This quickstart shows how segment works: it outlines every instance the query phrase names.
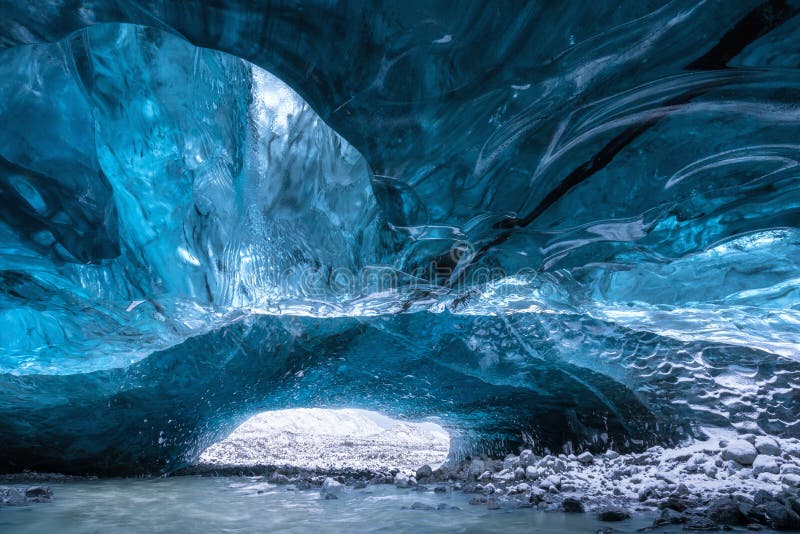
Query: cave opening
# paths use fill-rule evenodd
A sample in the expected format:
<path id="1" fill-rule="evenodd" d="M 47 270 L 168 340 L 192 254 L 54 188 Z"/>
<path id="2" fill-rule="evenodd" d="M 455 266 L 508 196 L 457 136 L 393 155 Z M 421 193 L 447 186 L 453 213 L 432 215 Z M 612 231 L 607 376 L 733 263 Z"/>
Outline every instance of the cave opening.
<path id="1" fill-rule="evenodd" d="M 392 418 L 375 411 L 350 408 L 331 409 L 325 408 L 295 408 L 262 412 L 249 418 L 224 439 L 208 447 L 199 458 L 199 465 L 251 468 L 274 466 L 284 466 L 311 469 L 357 469 L 385 469 L 400 468 L 415 469 L 423 465 L 430 465 L 434 470 L 447 460 L 450 449 L 450 433 L 434 420 L 410 421 L 403 418 Z"/>

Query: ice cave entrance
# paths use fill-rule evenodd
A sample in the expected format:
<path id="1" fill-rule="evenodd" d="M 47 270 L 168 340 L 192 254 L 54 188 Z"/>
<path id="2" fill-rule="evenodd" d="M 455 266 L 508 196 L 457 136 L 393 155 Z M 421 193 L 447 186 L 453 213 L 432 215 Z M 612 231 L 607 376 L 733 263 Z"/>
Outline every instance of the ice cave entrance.
<path id="1" fill-rule="evenodd" d="M 239 466 L 285 465 L 319 469 L 409 468 L 414 469 L 427 463 L 434 469 L 446 460 L 450 446 L 450 436 L 444 428 L 435 422 L 410 422 L 391 418 L 376 412 L 359 409 L 300 408 L 264 412 L 253 416 L 242 424 L 227 438 L 209 447 L 200 457 L 200 464 Z"/>

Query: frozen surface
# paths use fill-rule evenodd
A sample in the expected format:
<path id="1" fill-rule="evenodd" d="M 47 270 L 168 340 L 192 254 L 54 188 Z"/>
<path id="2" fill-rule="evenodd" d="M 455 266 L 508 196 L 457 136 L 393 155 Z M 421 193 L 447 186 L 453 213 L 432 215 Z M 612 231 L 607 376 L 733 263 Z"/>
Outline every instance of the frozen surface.
<path id="1" fill-rule="evenodd" d="M 447 458 L 450 442 L 449 435 L 436 423 L 408 423 L 388 418 L 374 412 L 353 409 L 331 410 L 301 408 L 266 412 L 255 415 L 236 428 L 230 436 L 206 449 L 199 458 L 199 463 L 217 467 L 232 466 L 293 466 L 311 469 L 340 470 L 346 469 L 365 470 L 389 470 L 395 468 L 415 469 L 426 464 L 434 468 L 439 467 Z"/>
<path id="2" fill-rule="evenodd" d="M 689 442 L 709 429 L 800 437 L 800 369 L 800 135 L 799 4 L 787 1 L 603 3 L 567 6 L 532 2 L 483 3 L 413 2 L 401 5 L 313 2 L 308 9 L 280 2 L 16 1 L 0 1 L 0 410 L 0 469 L 117 473 L 166 472 L 187 464 L 255 412 L 290 408 L 357 407 L 416 420 L 436 416 L 454 437 L 453 456 L 475 451 L 505 452 L 526 443 L 541 451 L 630 450 Z"/>

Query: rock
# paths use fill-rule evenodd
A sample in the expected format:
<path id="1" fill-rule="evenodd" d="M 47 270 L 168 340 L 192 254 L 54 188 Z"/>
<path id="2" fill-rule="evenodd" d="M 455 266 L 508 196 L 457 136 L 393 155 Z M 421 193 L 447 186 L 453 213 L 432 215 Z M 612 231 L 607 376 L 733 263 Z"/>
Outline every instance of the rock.
<path id="1" fill-rule="evenodd" d="M 710 519 L 705 517 L 700 516 L 696 517 L 689 518 L 684 527 L 684 530 L 691 531 L 716 531 L 720 530 L 719 526 Z"/>
<path id="2" fill-rule="evenodd" d="M 419 502 L 415 502 L 409 507 L 413 510 L 419 510 L 432 511 L 437 509 L 433 506 L 425 503 Z"/>
<path id="3" fill-rule="evenodd" d="M 470 505 L 478 505 L 487 503 L 487 498 L 482 496 L 478 497 L 472 497 L 469 502 Z"/>
<path id="4" fill-rule="evenodd" d="M 539 487 L 547 490 L 552 487 L 554 487 L 557 489 L 561 487 L 561 477 L 554 475 L 549 475 L 543 480 L 539 482 Z"/>
<path id="5" fill-rule="evenodd" d="M 488 470 L 486 470 L 476 479 L 479 481 L 488 481 L 492 480 L 493 476 L 492 472 Z"/>
<path id="6" fill-rule="evenodd" d="M 796 530 L 800 529 L 800 516 L 788 507 L 777 501 L 772 501 L 760 506 L 762 508 L 769 520 L 769 526 L 776 530 Z"/>
<path id="7" fill-rule="evenodd" d="M 566 469 L 566 465 L 562 459 L 556 459 L 553 463 L 552 470 L 553 468 L 553 472 L 557 473 L 561 473 L 565 471 Z"/>
<path id="8" fill-rule="evenodd" d="M 630 518 L 630 513 L 626 510 L 622 508 L 605 508 L 600 510 L 598 514 L 598 520 L 606 522 L 616 522 L 625 520 Z"/>
<path id="9" fill-rule="evenodd" d="M 271 483 L 283 485 L 290 483 L 290 479 L 285 475 L 276 473 L 269 477 L 268 481 Z"/>
<path id="10" fill-rule="evenodd" d="M 733 461 L 740 465 L 747 466 L 752 465 L 758 453 L 754 445 L 747 441 L 739 439 L 729 442 L 722 452 L 722 457 L 724 460 Z"/>
<path id="11" fill-rule="evenodd" d="M 324 495 L 324 499 L 327 500 L 334 500 L 338 499 L 337 495 L 332 493 L 325 493 Z"/>
<path id="12" fill-rule="evenodd" d="M 562 502 L 562 506 L 565 512 L 570 513 L 585 513 L 585 508 L 583 504 L 579 498 L 572 496 L 567 496 Z"/>
<path id="13" fill-rule="evenodd" d="M 615 451 L 608 449 L 603 455 L 605 459 L 612 460 L 618 459 L 620 455 Z"/>
<path id="14" fill-rule="evenodd" d="M 335 499 L 344 492 L 345 488 L 343 484 L 332 478 L 328 476 L 323 483 L 320 491 L 322 496 L 326 499 Z"/>
<path id="15" fill-rule="evenodd" d="M 471 461 L 468 471 L 468 476 L 471 478 L 475 478 L 480 475 L 485 471 L 485 464 L 481 459 L 476 459 Z"/>
<path id="16" fill-rule="evenodd" d="M 31 486 L 26 489 L 24 495 L 26 500 L 30 502 L 40 503 L 52 501 L 53 496 L 53 491 L 48 486 Z"/>
<path id="17" fill-rule="evenodd" d="M 525 469 L 525 478 L 528 480 L 534 480 L 538 479 L 540 475 L 540 471 L 534 467 L 532 466 L 527 466 Z"/>
<path id="18" fill-rule="evenodd" d="M 710 504 L 706 512 L 709 518 L 719 524 L 734 526 L 743 526 L 748 523 L 747 519 L 740 509 L 736 502 L 730 498 L 722 498 L 714 501 Z"/>
<path id="19" fill-rule="evenodd" d="M 519 456 L 509 455 L 504 459 L 503 464 L 504 469 L 515 469 L 520 467 Z"/>
<path id="20" fill-rule="evenodd" d="M 519 462 L 521 467 L 526 467 L 534 463 L 534 457 L 532 451 L 528 449 L 521 451 L 519 458 Z"/>
<path id="21" fill-rule="evenodd" d="M 525 478 L 525 471 L 522 467 L 518 467 L 514 469 L 514 479 L 517 480 L 521 480 Z"/>
<path id="22" fill-rule="evenodd" d="M 653 526 L 655 527 L 659 527 L 667 525 L 680 524 L 686 522 L 686 517 L 682 514 L 674 510 L 670 509 L 663 509 L 658 518 L 654 521 Z"/>
<path id="23" fill-rule="evenodd" d="M 432 468 L 427 464 L 420 467 L 416 470 L 416 479 L 419 480 L 432 476 L 433 472 Z"/>
<path id="24" fill-rule="evenodd" d="M 15 488 L 0 488 L 0 504 L 13 505 L 20 505 L 25 503 L 25 498 L 24 494 Z"/>
<path id="25" fill-rule="evenodd" d="M 781 452 L 781 448 L 777 442 L 777 441 L 770 437 L 766 436 L 758 436 L 755 441 L 755 447 L 758 453 L 761 454 L 771 456 L 780 456 Z"/>
<path id="26" fill-rule="evenodd" d="M 404 473 L 400 472 L 394 477 L 394 483 L 397 488 L 409 488 L 409 477 Z"/>
<path id="27" fill-rule="evenodd" d="M 800 466 L 795 465 L 786 463 L 788 464 L 783 464 L 781 467 L 781 473 L 784 474 L 800 474 Z"/>
<path id="28" fill-rule="evenodd" d="M 496 487 L 491 483 L 490 483 L 483 487 L 482 492 L 485 495 L 490 495 L 496 492 Z"/>
<path id="29" fill-rule="evenodd" d="M 800 475 L 796 474 L 790 473 L 789 474 L 785 474 L 781 476 L 781 482 L 786 485 L 793 488 L 800 488 Z"/>
<path id="30" fill-rule="evenodd" d="M 577 458 L 578 461 L 583 464 L 586 465 L 593 463 L 594 459 L 594 456 L 588 451 L 584 451 L 586 452 L 581 453 Z"/>
<path id="31" fill-rule="evenodd" d="M 666 509 L 666 508 L 675 510 L 679 512 L 682 512 L 686 510 L 695 506 L 695 503 L 689 499 L 685 497 L 670 495 L 666 500 L 659 503 L 659 508 Z M 646 495 L 645 500 L 647 499 L 648 495 Z"/>
<path id="32" fill-rule="evenodd" d="M 780 474 L 780 467 L 776 460 L 775 456 L 771 456 L 763 454 L 759 454 L 752 463 L 753 476 L 757 476 L 762 473 Z"/>
<path id="33" fill-rule="evenodd" d="M 447 493 L 448 491 L 448 487 L 446 486 L 437 486 L 434 488 L 434 492 L 437 493 Z"/>

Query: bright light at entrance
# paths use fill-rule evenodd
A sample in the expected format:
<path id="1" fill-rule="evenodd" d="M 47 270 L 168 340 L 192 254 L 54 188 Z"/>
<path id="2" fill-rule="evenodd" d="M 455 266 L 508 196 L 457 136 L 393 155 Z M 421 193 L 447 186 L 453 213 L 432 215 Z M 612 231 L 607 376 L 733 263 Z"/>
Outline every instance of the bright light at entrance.
<path id="1" fill-rule="evenodd" d="M 430 422 L 414 423 L 392 419 L 376 412 L 354 409 L 314 409 L 284 410 L 265 412 L 252 417 L 235 430 L 228 438 L 209 447 L 201 456 L 200 463 L 242 466 L 269 465 L 287 465 L 310 468 L 415 468 L 427 464 L 434 468 L 444 462 L 448 453 L 450 441 L 449 435 L 440 425 Z"/>

